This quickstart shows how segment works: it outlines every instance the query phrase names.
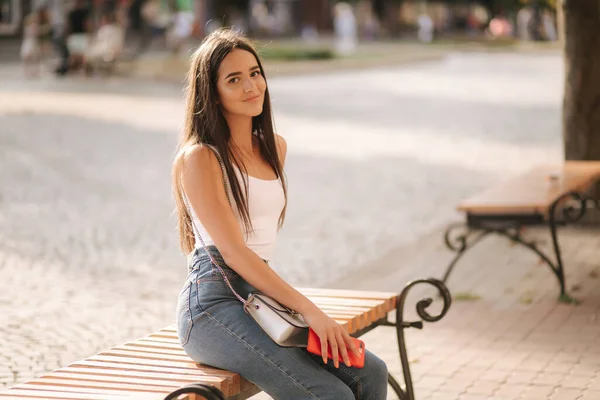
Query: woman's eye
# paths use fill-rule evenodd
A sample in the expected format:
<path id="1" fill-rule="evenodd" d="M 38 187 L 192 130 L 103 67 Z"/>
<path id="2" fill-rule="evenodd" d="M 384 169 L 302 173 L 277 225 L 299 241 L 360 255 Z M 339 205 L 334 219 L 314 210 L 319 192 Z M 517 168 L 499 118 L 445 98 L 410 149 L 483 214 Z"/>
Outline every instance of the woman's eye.
<path id="1" fill-rule="evenodd" d="M 257 76 L 261 74 L 260 71 L 256 70 L 258 71 L 253 71 L 251 75 L 253 77 Z"/>
<path id="2" fill-rule="evenodd" d="M 233 78 L 228 82 L 231 83 L 237 83 L 239 80 L 239 78 Z"/>

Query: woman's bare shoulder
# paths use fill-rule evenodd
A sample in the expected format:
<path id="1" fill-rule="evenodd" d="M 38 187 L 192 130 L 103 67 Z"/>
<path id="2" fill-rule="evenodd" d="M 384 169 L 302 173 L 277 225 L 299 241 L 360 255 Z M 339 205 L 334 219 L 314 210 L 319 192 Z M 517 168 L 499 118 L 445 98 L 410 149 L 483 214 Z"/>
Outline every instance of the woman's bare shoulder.
<path id="1" fill-rule="evenodd" d="M 284 137 L 278 134 L 275 134 L 275 137 L 276 143 L 281 160 L 282 164 L 283 164 L 286 158 L 287 150 L 287 143 Z"/>
<path id="2" fill-rule="evenodd" d="M 206 168 L 213 166 L 218 166 L 218 161 L 213 151 L 206 145 L 199 144 L 195 144 L 187 147 L 182 154 L 184 167 L 184 170 L 209 170 Z"/>

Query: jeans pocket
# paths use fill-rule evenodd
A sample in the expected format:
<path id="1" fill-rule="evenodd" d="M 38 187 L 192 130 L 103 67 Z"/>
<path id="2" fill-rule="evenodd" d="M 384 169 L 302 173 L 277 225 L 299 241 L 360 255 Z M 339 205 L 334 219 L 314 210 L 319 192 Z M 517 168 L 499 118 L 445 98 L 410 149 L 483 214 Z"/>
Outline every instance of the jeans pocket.
<path id="1" fill-rule="evenodd" d="M 210 276 L 212 280 L 223 280 L 223 275 L 224 273 L 226 278 L 230 280 L 234 280 L 240 277 L 238 273 L 229 267 L 225 265 L 219 265 L 222 271 L 218 271 L 220 270 L 217 267 L 213 266 Z M 220 272 L 223 271 L 223 274 Z"/>
<path id="2" fill-rule="evenodd" d="M 189 340 L 193 325 L 193 321 L 190 306 L 190 299 L 192 282 L 188 282 L 182 291 L 179 297 L 177 307 L 177 330 L 178 336 L 181 346 L 185 346 Z"/>

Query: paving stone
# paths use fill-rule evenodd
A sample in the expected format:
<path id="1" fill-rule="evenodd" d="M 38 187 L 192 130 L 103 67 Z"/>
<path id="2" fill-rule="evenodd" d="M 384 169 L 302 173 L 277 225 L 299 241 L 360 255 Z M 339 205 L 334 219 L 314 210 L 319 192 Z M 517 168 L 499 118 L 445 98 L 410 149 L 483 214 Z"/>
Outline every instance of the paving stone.
<path id="1" fill-rule="evenodd" d="M 505 397 L 513 399 L 517 399 L 529 386 L 528 384 L 521 384 L 505 383 L 500 385 L 498 389 L 496 390 L 495 395 L 499 397 Z"/>
<path id="2" fill-rule="evenodd" d="M 575 400 L 580 399 L 583 393 L 582 389 L 564 388 L 560 387 L 555 390 L 552 394 L 550 398 L 552 400 Z"/>
<path id="3" fill-rule="evenodd" d="M 526 389 L 522 394 L 520 398 L 529 400 L 538 399 L 544 399 L 549 398 L 555 392 L 556 386 L 550 385 L 529 385 Z"/>
<path id="4" fill-rule="evenodd" d="M 582 395 L 578 400 L 587 400 L 600 399 L 600 391 L 595 391 L 585 390 Z"/>

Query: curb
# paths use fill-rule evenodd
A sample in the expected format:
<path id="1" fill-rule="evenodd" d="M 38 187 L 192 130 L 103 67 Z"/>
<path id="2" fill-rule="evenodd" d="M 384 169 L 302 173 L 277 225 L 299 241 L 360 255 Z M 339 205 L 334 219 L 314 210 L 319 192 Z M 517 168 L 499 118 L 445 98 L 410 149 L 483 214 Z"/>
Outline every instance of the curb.
<path id="1" fill-rule="evenodd" d="M 375 55 L 371 57 L 355 58 L 341 58 L 329 60 L 309 61 L 264 61 L 265 72 L 269 78 L 281 76 L 296 76 L 334 71 L 336 72 L 348 70 L 366 69 L 406 64 L 411 63 L 435 61 L 442 59 L 454 50 L 446 49 L 431 49 L 426 51 L 412 52 L 408 54 L 397 54 L 385 56 Z M 132 62 L 129 66 L 122 65 L 120 69 L 126 75 L 133 78 L 157 80 L 178 83 L 184 82 L 189 66 L 189 60 L 180 58 L 146 58 Z"/>

